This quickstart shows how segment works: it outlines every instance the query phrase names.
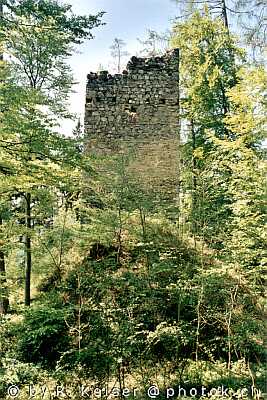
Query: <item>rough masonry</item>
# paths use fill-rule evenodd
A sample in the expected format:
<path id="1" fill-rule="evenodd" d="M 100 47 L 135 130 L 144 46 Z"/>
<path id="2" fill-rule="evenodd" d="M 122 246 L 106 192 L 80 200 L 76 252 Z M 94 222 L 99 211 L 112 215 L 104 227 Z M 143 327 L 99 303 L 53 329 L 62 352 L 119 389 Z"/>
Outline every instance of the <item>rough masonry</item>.
<path id="1" fill-rule="evenodd" d="M 87 138 L 87 151 L 99 153 L 117 152 L 124 148 L 130 147 L 135 148 L 137 158 L 136 162 L 149 179 L 151 185 L 155 185 L 157 176 L 157 184 L 162 185 L 172 179 L 172 187 L 177 177 L 176 169 L 179 137 L 179 53 L 178 49 L 174 49 L 161 56 L 146 58 L 132 57 L 123 73 L 112 75 L 105 71 L 98 73 L 90 73 L 87 77 L 86 102 L 85 109 L 85 131 Z"/>

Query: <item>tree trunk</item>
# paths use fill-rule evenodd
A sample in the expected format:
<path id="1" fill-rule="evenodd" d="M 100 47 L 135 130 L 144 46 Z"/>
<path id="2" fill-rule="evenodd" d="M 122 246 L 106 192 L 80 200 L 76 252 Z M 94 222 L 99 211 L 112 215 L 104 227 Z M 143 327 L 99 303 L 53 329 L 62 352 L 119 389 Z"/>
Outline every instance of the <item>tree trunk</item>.
<path id="1" fill-rule="evenodd" d="M 195 219 L 196 215 L 197 203 L 197 181 L 196 168 L 197 168 L 195 156 L 194 152 L 196 149 L 196 135 L 194 121 L 192 118 L 190 122 L 191 126 L 191 130 L 192 146 L 192 209 L 191 213 L 192 217 L 192 228 L 194 235 L 195 236 L 197 229 L 197 224 Z"/>
<path id="2" fill-rule="evenodd" d="M 181 131 L 182 127 L 181 122 L 181 117 L 179 117 L 178 122 L 178 145 L 177 152 L 178 156 L 177 165 L 178 183 L 177 188 L 177 193 L 178 215 L 178 230 L 181 234 L 181 236 L 183 236 L 183 232 L 181 228 L 181 214 L 182 206 L 181 202 L 182 182 L 181 178 L 182 174 L 182 166 L 181 157 L 182 153 L 181 146 Z M 180 52 L 179 50 L 178 67 L 178 115 L 182 115 L 181 111 L 180 92 Z"/>
<path id="3" fill-rule="evenodd" d="M 0 1 L 0 19 L 2 19 L 3 15 L 3 5 L 1 0 Z M 0 61 L 4 60 L 3 59 L 3 54 L 1 51 L 0 56 Z"/>
<path id="4" fill-rule="evenodd" d="M 6 285 L 7 281 L 6 280 L 5 259 L 5 257 L 4 253 L 0 248 L 0 315 L 5 315 L 8 311 L 9 306 L 8 291 Z M 0 215 L 0 228 L 2 225 L 2 218 Z"/>
<path id="5" fill-rule="evenodd" d="M 30 306 L 31 296 L 31 269 L 32 265 L 31 252 L 31 239 L 30 235 L 31 223 L 31 197 L 30 193 L 25 194 L 26 204 L 25 223 L 27 230 L 27 232 L 25 236 L 25 249 L 26 253 L 25 268 L 25 295 L 24 302 L 26 306 Z"/>
<path id="6" fill-rule="evenodd" d="M 118 66 L 117 70 L 118 68 L 118 72 L 120 75 L 121 69 L 121 52 L 120 45 L 118 45 Z"/>
<path id="7" fill-rule="evenodd" d="M 229 33 L 229 27 L 228 18 L 226 5 L 225 0 L 222 0 L 222 14 L 224 22 L 224 24 L 228 31 Z"/>
<path id="8" fill-rule="evenodd" d="M 4 253 L 0 248 L 0 315 L 2 314 L 6 314 L 8 310 L 9 306 L 8 292 L 6 286 L 6 280 L 5 261 L 5 257 Z M 3 6 L 4 5 L 0 4 L 0 18 L 2 17 L 3 13 Z M 0 56 L 0 61 L 3 61 L 3 54 L 1 51 Z M 0 214 L 0 216 L 0 230 L 3 222 Z"/>

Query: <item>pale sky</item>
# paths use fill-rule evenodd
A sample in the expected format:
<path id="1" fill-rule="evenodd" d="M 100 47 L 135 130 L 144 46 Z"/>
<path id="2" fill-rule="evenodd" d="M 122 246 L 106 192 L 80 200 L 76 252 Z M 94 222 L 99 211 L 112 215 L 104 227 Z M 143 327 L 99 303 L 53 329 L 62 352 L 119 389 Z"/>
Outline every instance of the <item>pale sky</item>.
<path id="1" fill-rule="evenodd" d="M 115 36 L 125 41 L 127 45 L 126 49 L 131 55 L 135 55 L 140 49 L 140 45 L 136 38 L 145 39 L 147 29 L 155 30 L 158 32 L 164 32 L 172 27 L 172 21 L 178 14 L 177 6 L 170 0 L 64 0 L 73 6 L 73 10 L 75 14 L 94 14 L 100 11 L 106 12 L 102 20 L 107 24 L 93 30 L 95 38 L 85 43 L 79 47 L 80 54 L 76 54 L 71 58 L 70 63 L 73 70 L 75 79 L 78 83 L 73 89 L 77 92 L 71 96 L 71 111 L 79 114 L 83 117 L 85 98 L 86 75 L 91 71 L 97 71 L 100 64 L 106 69 L 112 70 L 113 59 L 110 54 L 110 47 Z M 74 126 L 72 122 L 64 122 L 62 128 L 65 134 L 71 134 Z"/>

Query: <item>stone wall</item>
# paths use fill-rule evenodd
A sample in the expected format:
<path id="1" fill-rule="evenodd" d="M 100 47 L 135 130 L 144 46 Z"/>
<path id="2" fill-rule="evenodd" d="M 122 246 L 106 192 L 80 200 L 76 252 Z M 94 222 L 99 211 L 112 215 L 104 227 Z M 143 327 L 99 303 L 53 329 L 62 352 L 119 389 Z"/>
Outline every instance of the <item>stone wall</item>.
<path id="1" fill-rule="evenodd" d="M 136 151 L 136 166 L 139 158 L 141 171 L 153 186 L 157 183 L 153 181 L 153 175 L 162 182 L 157 182 L 161 187 L 163 184 L 162 179 L 166 179 L 174 184 L 177 179 L 177 170 L 176 172 L 179 139 L 178 135 L 179 119 L 179 51 L 175 49 L 160 57 L 144 58 L 132 57 L 127 65 L 126 70 L 121 74 L 110 75 L 106 70 L 97 74 L 92 72 L 88 75 L 87 83 L 85 113 L 85 131 L 87 138 L 87 151 L 101 153 L 117 152 L 124 148 L 133 147 Z"/>

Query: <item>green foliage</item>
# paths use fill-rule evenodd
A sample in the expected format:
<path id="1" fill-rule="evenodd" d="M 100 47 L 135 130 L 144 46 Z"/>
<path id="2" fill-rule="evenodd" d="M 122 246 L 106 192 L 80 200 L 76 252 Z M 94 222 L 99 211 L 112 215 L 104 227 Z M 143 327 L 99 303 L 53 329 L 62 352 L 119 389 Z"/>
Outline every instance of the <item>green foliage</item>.
<path id="1" fill-rule="evenodd" d="M 186 19 L 197 10 L 202 11 L 204 7 L 208 7 L 210 13 L 216 17 L 220 17 L 229 31 L 231 33 L 239 36 L 241 45 L 247 48 L 251 61 L 258 63 L 264 63 L 264 48 L 266 45 L 266 31 L 265 8 L 265 0 L 179 0 L 172 0 L 179 6 L 181 13 L 180 18 Z"/>
<path id="2" fill-rule="evenodd" d="M 74 52 L 74 45 L 79 44 L 86 38 L 92 38 L 91 29 L 101 24 L 102 13 L 92 16 L 74 16 L 71 6 L 48 0 L 34 1 L 25 0 L 21 2 L 7 2 L 1 17 L 1 43 L 4 49 L 12 58 L 8 64 L 2 61 L 0 66 L 1 90 L 0 104 L 1 108 L 1 138 L 0 145 L 1 157 L 0 172 L 3 177 L 1 180 L 0 193 L 15 197 L 20 206 L 14 207 L 13 221 L 24 218 L 25 224 L 21 233 L 25 238 L 25 304 L 29 306 L 31 298 L 32 243 L 36 237 L 36 227 L 44 224 L 44 219 L 51 221 L 55 205 L 62 192 L 73 192 L 73 185 L 80 179 L 81 170 L 87 169 L 85 159 L 77 149 L 80 145 L 80 138 L 70 139 L 58 133 L 58 118 L 71 118 L 67 110 L 67 101 L 74 81 L 66 59 Z M 5 220 L 2 227 L 6 229 Z M 76 192 L 80 190 L 76 187 Z"/>
<path id="3" fill-rule="evenodd" d="M 39 363 L 45 367 L 51 368 L 60 357 L 61 353 L 69 346 L 69 338 L 66 329 L 64 310 L 51 308 L 51 307 L 40 306 L 27 311 L 25 314 L 24 320 L 18 328 L 17 334 L 19 335 L 19 338 L 17 350 L 21 360 L 31 363 Z"/>
<path id="4" fill-rule="evenodd" d="M 239 84 L 227 92 L 232 104 L 231 110 L 225 119 L 225 123 L 230 132 L 229 136 L 222 139 L 216 139 L 212 134 L 212 139 L 216 145 L 212 160 L 213 167 L 216 171 L 217 176 L 220 174 L 222 180 L 226 183 L 225 187 L 228 198 L 232 200 L 230 206 L 231 216 L 228 221 L 228 235 L 224 237 L 224 245 L 231 262 L 243 268 L 251 275 L 249 279 L 253 279 L 260 284 L 260 272 L 264 266 L 265 228 L 265 192 L 266 180 L 264 174 L 266 164 L 261 146 L 262 141 L 265 135 L 266 107 L 264 100 L 266 81 L 266 74 L 262 68 L 256 69 L 244 69 L 239 72 Z"/>
<path id="5" fill-rule="evenodd" d="M 162 199 L 150 176 L 145 178 L 134 154 L 118 156 L 87 158 L 77 149 L 81 142 L 64 138 L 55 129 L 58 116 L 66 115 L 66 101 L 71 82 L 71 75 L 66 62 L 74 45 L 91 36 L 91 27 L 99 25 L 102 13 L 94 17 L 75 17 L 70 6 L 47 0 L 10 2 L 1 21 L 6 49 L 13 55 L 13 62 L 0 64 L 1 150 L 0 172 L 1 176 L 1 244 L 7 266 L 7 281 L 13 314 L 0 320 L 1 395 L 6 396 L 6 385 L 60 380 L 79 384 L 84 380 L 92 385 L 125 386 L 130 382 L 141 388 L 140 399 L 151 382 L 157 382 L 159 387 L 200 386 L 204 384 L 209 388 L 223 384 L 235 391 L 244 386 L 263 384 L 264 336 L 263 310 L 264 222 L 264 154 L 261 147 L 265 123 L 264 90 L 267 81 L 263 69 L 239 67 L 242 54 L 220 20 L 211 18 L 207 12 L 194 14 L 192 18 L 174 27 L 173 44 L 181 49 L 181 115 L 191 128 L 182 145 L 179 220 L 167 213 L 170 208 L 177 212 L 176 201 Z M 31 309 L 22 312 L 18 305 L 21 297 L 19 280 L 23 274 L 18 266 L 26 255 L 22 251 L 24 238 L 32 245 L 26 249 L 27 260 L 33 262 L 34 303 Z M 42 58 L 36 49 L 44 50 Z"/>
<path id="6" fill-rule="evenodd" d="M 24 363 L 15 359 L 8 358 L 4 358 L 1 360 L 0 375 L 0 393 L 3 398 L 5 398 L 5 396 L 8 392 L 8 388 L 12 385 L 19 385 L 17 386 L 35 384 L 40 383 L 41 378 L 43 374 L 41 369 L 37 366 L 29 363 Z"/>
<path id="7" fill-rule="evenodd" d="M 185 123 L 181 125 L 189 128 L 182 132 L 186 142 L 181 146 L 183 164 L 181 170 L 183 185 L 181 192 L 181 214 L 188 214 L 192 232 L 212 244 L 217 248 L 220 247 L 220 232 L 229 213 L 229 200 L 224 185 L 220 182 L 216 183 L 217 176 L 211 176 L 209 165 L 209 159 L 214 146 L 208 133 L 211 128 L 217 138 L 221 138 L 228 134 L 224 119 L 230 108 L 230 102 L 227 96 L 227 91 L 237 83 L 237 60 L 241 60 L 242 52 L 236 45 L 233 37 L 229 33 L 220 19 L 212 19 L 206 9 L 203 15 L 199 12 L 195 12 L 189 19 L 174 26 L 172 42 L 172 46 L 180 48 L 181 55 L 180 70 L 180 79 L 183 96 L 181 100 L 181 117 Z"/>
<path id="8" fill-rule="evenodd" d="M 65 61 L 73 51 L 73 45 L 82 43 L 85 39 L 93 37 L 91 32 L 92 28 L 101 25 L 101 19 L 103 12 L 93 16 L 76 16 L 72 11 L 71 5 L 61 4 L 57 1 L 43 0 L 39 1 L 26 0 L 19 2 L 15 2 L 12 6 L 7 8 L 7 11 L 1 21 L 4 42 L 7 50 L 15 59 L 17 72 L 19 79 L 32 87 L 45 89 L 50 98 L 56 100 L 55 105 L 59 102 L 59 93 L 62 99 L 68 94 L 72 83 L 71 79 L 70 70 Z"/>

